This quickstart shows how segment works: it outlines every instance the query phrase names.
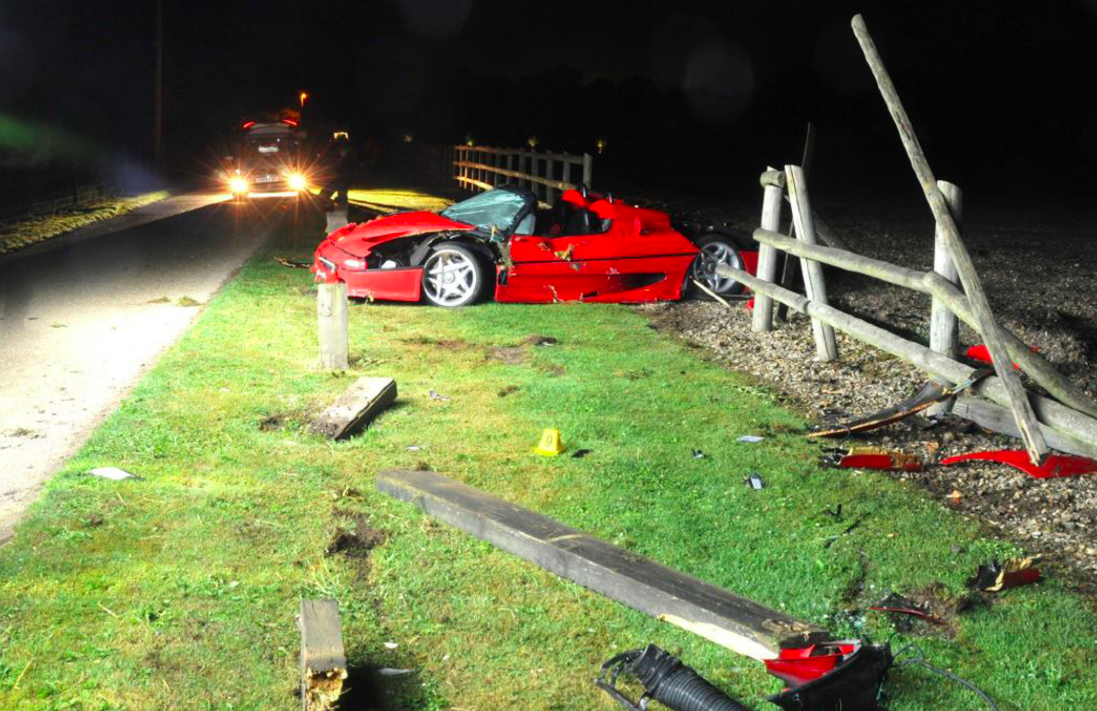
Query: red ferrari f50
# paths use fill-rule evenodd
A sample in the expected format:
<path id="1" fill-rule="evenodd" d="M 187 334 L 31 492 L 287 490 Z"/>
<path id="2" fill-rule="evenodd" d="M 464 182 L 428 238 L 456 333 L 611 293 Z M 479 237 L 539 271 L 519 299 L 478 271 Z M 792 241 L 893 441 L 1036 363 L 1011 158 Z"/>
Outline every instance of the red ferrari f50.
<path id="1" fill-rule="evenodd" d="M 638 302 L 681 299 L 690 290 L 692 279 L 721 296 L 740 292 L 743 286 L 714 272 L 719 263 L 755 272 L 757 252 L 744 250 L 731 235 L 704 229 L 690 238 L 672 226 L 669 214 L 574 190 L 566 191 L 552 208 L 539 210 L 537 198 L 527 189 L 504 185 L 457 203 L 438 214 L 427 212 L 398 213 L 360 224 L 350 224 L 330 234 L 317 248 L 312 270 L 318 282 L 346 282 L 350 297 L 400 301 L 426 300 L 438 306 L 455 307 L 474 303 L 492 283 L 495 301 L 536 303 L 561 301 Z"/>

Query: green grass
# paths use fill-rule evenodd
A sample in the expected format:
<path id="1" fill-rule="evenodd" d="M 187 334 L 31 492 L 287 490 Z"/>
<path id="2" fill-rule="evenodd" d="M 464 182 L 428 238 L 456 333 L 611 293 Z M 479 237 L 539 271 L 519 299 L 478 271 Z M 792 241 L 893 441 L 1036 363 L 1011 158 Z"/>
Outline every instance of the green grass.
<path id="1" fill-rule="evenodd" d="M 105 199 L 78 209 L 73 209 L 50 215 L 39 215 L 0 226 L 0 254 L 20 249 L 94 223 L 109 219 L 168 197 L 168 191 L 158 191 L 135 196 Z"/>
<path id="2" fill-rule="evenodd" d="M 276 265 L 271 254 L 307 259 L 275 241 L 229 285 L 49 486 L 0 557 L 0 709 L 296 709 L 298 635 L 293 620 L 300 597 L 336 597 L 340 602 L 348 653 L 356 670 L 348 709 L 373 708 L 371 667 L 412 668 L 416 674 L 384 683 L 388 707 L 406 709 L 614 709 L 614 704 L 590 683 L 602 661 L 625 649 L 657 642 L 754 708 L 774 708 L 761 699 L 781 686 L 761 665 L 586 591 L 374 492 L 373 474 L 381 469 L 427 466 L 843 635 L 889 636 L 893 630 L 877 616 L 849 615 L 895 590 L 909 592 L 940 582 L 954 596 L 980 561 L 1014 551 L 913 488 L 880 475 L 816 468 L 817 450 L 796 433 L 805 423 L 746 378 L 704 361 L 703 354 L 651 329 L 629 308 L 603 305 L 514 306 L 490 304 L 459 310 L 376 304 L 351 309 L 352 372 L 337 377 L 316 371 L 315 302 L 307 274 Z M 955 635 L 916 638 L 931 662 L 974 680 L 1010 711 L 1097 708 L 1097 615 L 1053 576 L 1041 585 L 1012 591 L 962 617 Z M 305 432 L 307 420 L 360 375 L 392 375 L 399 383 L 400 399 L 367 433 L 348 442 L 330 443 Z M 971 693 L 919 670 L 905 670 L 888 682 L 893 711 L 960 711 L 983 708 Z M 337 532 L 368 528 L 385 536 L 369 556 L 326 553 Z M 593 450 L 583 459 L 538 457 L 530 453 L 544 427 L 560 428 L 567 448 Z M 534 333 L 558 337 L 555 347 L 524 346 L 524 361 L 509 365 L 488 356 L 495 346 L 517 346 Z M 111 482 L 82 475 L 91 466 L 117 465 L 146 477 L 144 481 Z M 757 492 L 742 484 L 749 471 L 760 471 L 768 486 Z M 746 433 L 766 435 L 761 444 L 736 443 Z M 842 503 L 840 523 L 821 512 Z M 862 515 L 860 527 L 837 536 Z M 452 399 L 431 400 L 430 389 Z"/>

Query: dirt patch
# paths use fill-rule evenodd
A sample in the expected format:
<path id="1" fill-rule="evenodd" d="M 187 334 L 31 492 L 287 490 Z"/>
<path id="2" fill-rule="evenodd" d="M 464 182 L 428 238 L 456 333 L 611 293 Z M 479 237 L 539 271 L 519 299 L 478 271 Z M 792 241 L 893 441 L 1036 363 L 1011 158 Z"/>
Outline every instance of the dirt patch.
<path id="1" fill-rule="evenodd" d="M 546 373 L 551 377 L 558 377 L 563 375 L 566 373 L 566 369 L 562 366 L 557 364 L 543 364 L 538 366 L 538 369 Z"/>
<path id="2" fill-rule="evenodd" d="M 965 210 L 965 238 L 999 321 L 1041 352 L 1058 369 L 1093 396 L 1097 391 L 1097 372 L 1091 359 L 1097 351 L 1097 299 L 1097 244 L 1091 238 L 1097 215 L 1091 207 L 1054 212 L 1054 217 L 1000 205 L 991 210 Z M 977 518 L 995 532 L 1046 558 L 1045 569 L 1061 563 L 1072 571 L 1070 578 L 1090 592 L 1097 592 L 1097 476 L 1039 480 L 1005 465 L 981 462 L 941 468 L 934 463 L 944 457 L 981 450 L 1022 448 L 1019 440 L 991 433 L 957 419 L 924 430 L 907 420 L 851 441 L 847 445 L 876 445 L 922 454 L 930 459 L 924 472 L 879 473 L 918 483 L 945 505 Z M 649 319 L 652 328 L 673 333 L 691 347 L 702 347 L 716 362 L 753 375 L 779 402 L 800 411 L 817 424 L 870 414 L 909 397 L 928 377 L 909 364 L 837 333 L 840 358 L 836 363 L 817 363 L 809 318 L 794 314 L 767 334 L 750 331 L 750 312 L 739 302 L 730 309 L 712 301 L 637 306 Z M 915 269 L 932 268 L 933 226 L 923 203 L 897 205 L 820 205 L 820 212 L 857 252 Z M 924 343 L 928 336 L 929 297 L 880 282 L 828 269 L 827 286 L 834 306 Z M 745 231 L 755 227 L 759 207 L 754 204 L 709 211 Z M 980 343 L 979 336 L 961 324 L 961 347 Z M 947 497 L 955 490 L 962 495 L 954 506 Z M 1055 249 L 1040 247 L 1054 241 Z"/>
<path id="3" fill-rule="evenodd" d="M 184 307 L 196 307 L 201 305 L 201 302 L 194 299 L 188 296 L 182 296 L 176 301 L 177 306 Z"/>
<path id="4" fill-rule="evenodd" d="M 293 430 L 298 429 L 311 419 L 309 413 L 301 411 L 290 411 L 286 412 L 274 413 L 260 419 L 258 423 L 258 427 L 261 431 L 270 432 Z"/>
<path id="5" fill-rule="evenodd" d="M 525 363 L 528 359 L 528 355 L 526 349 L 520 346 L 515 347 L 509 346 L 498 346 L 490 349 L 486 357 L 491 360 L 497 360 L 507 365 L 519 365 Z"/>
<path id="6" fill-rule="evenodd" d="M 361 515 L 351 515 L 345 519 L 343 524 L 338 527 L 326 550 L 328 556 L 341 555 L 363 561 L 369 557 L 371 551 L 385 542 L 387 538 L 387 534 L 370 526 L 365 516 Z"/>
<path id="7" fill-rule="evenodd" d="M 499 398 L 506 397 L 519 391 L 521 387 L 513 385 L 509 385 L 497 392 Z"/>

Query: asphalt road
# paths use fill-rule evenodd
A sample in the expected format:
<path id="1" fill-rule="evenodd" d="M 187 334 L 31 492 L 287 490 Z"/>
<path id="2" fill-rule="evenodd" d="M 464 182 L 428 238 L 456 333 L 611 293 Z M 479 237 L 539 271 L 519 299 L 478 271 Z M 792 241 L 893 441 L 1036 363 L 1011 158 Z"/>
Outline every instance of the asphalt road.
<path id="1" fill-rule="evenodd" d="M 218 289 L 285 220 L 276 206 L 241 208 L 225 201 L 225 195 L 196 193 L 174 197 L 75 233 L 0 263 L 0 544 L 10 538 L 13 524 L 39 492 L 44 482 L 72 455 L 162 353 L 182 333 Z"/>

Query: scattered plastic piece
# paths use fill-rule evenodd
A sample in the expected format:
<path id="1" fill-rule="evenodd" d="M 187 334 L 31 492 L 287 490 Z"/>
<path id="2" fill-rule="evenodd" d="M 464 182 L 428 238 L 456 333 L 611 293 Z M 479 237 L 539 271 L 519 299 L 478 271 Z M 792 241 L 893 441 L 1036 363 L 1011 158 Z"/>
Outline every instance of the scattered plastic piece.
<path id="1" fill-rule="evenodd" d="M 743 443 L 758 443 L 763 441 L 765 437 L 753 435 L 745 435 L 740 437 L 739 437 L 737 441 Z"/>
<path id="2" fill-rule="evenodd" d="M 432 400 L 443 401 L 447 401 L 452 399 L 451 397 L 447 396 L 440 395 L 436 390 L 431 389 L 428 394 Z"/>
<path id="3" fill-rule="evenodd" d="M 746 301 L 744 305 L 745 310 L 749 311 L 753 311 L 754 307 L 755 301 L 754 297 L 752 297 Z"/>
<path id="4" fill-rule="evenodd" d="M 423 447 L 419 445 L 410 445 L 406 447 L 407 451 L 419 451 L 424 448 Z"/>
<path id="5" fill-rule="evenodd" d="M 953 506 L 958 506 L 962 500 L 963 496 L 962 492 L 956 489 L 955 489 L 946 497 Z"/>
<path id="6" fill-rule="evenodd" d="M 998 592 L 1011 588 L 1034 583 L 1041 580 L 1041 570 L 1035 565 L 1040 561 L 1039 557 L 1007 559 L 1004 563 L 993 561 L 986 565 L 979 566 L 976 575 L 967 581 L 968 587 L 986 592 Z"/>
<path id="7" fill-rule="evenodd" d="M 692 449 L 691 452 L 693 458 L 698 459 L 703 459 L 707 457 L 706 453 L 699 449 Z"/>
<path id="8" fill-rule="evenodd" d="M 764 661 L 768 672 L 790 685 L 784 691 L 767 699 L 787 711 L 800 711 L 804 709 L 841 709 L 845 711 L 874 711 L 879 708 L 881 689 L 893 659 L 889 646 L 865 644 L 862 640 L 844 640 L 813 645 L 805 648 L 781 650 L 777 659 Z"/>
<path id="9" fill-rule="evenodd" d="M 115 481 L 120 481 L 130 479 L 142 480 L 145 478 L 115 467 L 101 467 L 90 469 L 87 473 L 91 475 Z"/>
<path id="10" fill-rule="evenodd" d="M 965 352 L 965 356 L 973 360 L 987 364 L 992 364 L 992 359 L 989 353 L 987 346 L 983 344 L 979 344 L 967 348 Z M 1012 363 L 1014 370 L 1020 370 L 1019 365 L 1016 362 Z M 1039 352 L 1039 348 L 1035 347 L 1029 348 L 1034 352 Z"/>
<path id="11" fill-rule="evenodd" d="M 390 642 L 385 642 L 384 645 L 386 649 L 393 650 L 399 647 L 398 643 Z"/>
<path id="12" fill-rule="evenodd" d="M 923 470 L 923 463 L 917 456 L 903 452 L 874 447 L 853 447 L 845 451 L 838 449 L 829 450 L 820 461 L 825 464 L 845 468 L 889 470 L 919 472 Z"/>
<path id="13" fill-rule="evenodd" d="M 592 449 L 578 449 L 572 454 L 572 458 L 583 458 L 589 454 L 592 453 Z"/>
<path id="14" fill-rule="evenodd" d="M 539 445 L 534 449 L 534 453 L 544 456 L 557 456 L 565 450 L 558 429 L 550 429 L 546 428 L 543 432 Z"/>
<path id="15" fill-rule="evenodd" d="M 752 472 L 747 478 L 746 482 L 753 490 L 761 490 L 765 488 L 765 484 L 764 481 L 758 472 Z"/>
<path id="16" fill-rule="evenodd" d="M 1033 465 L 1027 452 L 1022 450 L 992 450 L 958 455 L 944 459 L 940 463 L 944 466 L 971 460 L 984 460 L 995 461 L 1009 465 L 1021 470 L 1036 478 L 1047 478 L 1068 477 L 1093 473 L 1097 472 L 1097 461 L 1082 457 L 1066 455 L 1048 455 L 1043 465 Z"/>
<path id="17" fill-rule="evenodd" d="M 377 669 L 377 673 L 381 676 L 386 677 L 395 677 L 406 676 L 415 673 L 416 670 L 410 669 L 399 669 L 384 667 Z"/>

